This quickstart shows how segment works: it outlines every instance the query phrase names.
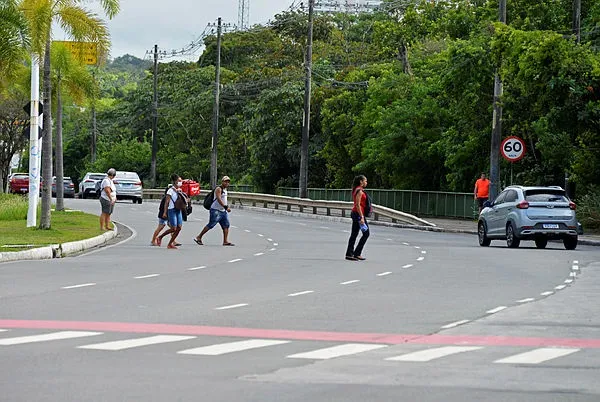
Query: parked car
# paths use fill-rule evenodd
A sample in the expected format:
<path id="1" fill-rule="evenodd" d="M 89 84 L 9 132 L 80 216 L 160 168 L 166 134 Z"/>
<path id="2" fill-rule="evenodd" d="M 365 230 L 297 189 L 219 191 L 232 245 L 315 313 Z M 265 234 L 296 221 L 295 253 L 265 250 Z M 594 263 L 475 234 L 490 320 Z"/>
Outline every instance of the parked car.
<path id="1" fill-rule="evenodd" d="M 63 177 L 63 191 L 64 197 L 69 198 L 74 198 L 75 194 L 75 190 L 73 180 L 69 177 Z M 52 196 L 56 198 L 56 177 L 53 177 L 52 190 Z"/>
<path id="2" fill-rule="evenodd" d="M 83 199 L 91 197 L 99 197 L 100 194 L 97 191 L 102 180 L 106 177 L 106 173 L 96 173 L 88 172 L 83 178 L 80 183 L 79 188 L 79 197 Z"/>
<path id="3" fill-rule="evenodd" d="M 487 202 L 479 217 L 478 224 L 478 237 L 480 246 L 489 246 L 491 241 L 497 239 L 506 240 L 508 247 L 517 248 L 522 240 L 534 240 L 537 248 L 545 249 L 549 239 L 562 239 L 565 249 L 572 250 L 576 248 L 581 228 L 576 218 L 576 205 L 567 196 L 565 190 L 558 186 L 546 187 L 536 187 L 510 186 L 503 190 L 493 202 Z"/>
<path id="4" fill-rule="evenodd" d="M 142 204 L 143 190 L 143 185 L 137 173 L 131 172 L 117 171 L 113 181 L 116 188 L 117 200 L 130 199 L 135 203 Z M 98 181 L 96 188 L 99 195 L 101 191 L 100 187 L 101 183 Z"/>
<path id="5" fill-rule="evenodd" d="M 29 192 L 29 173 L 12 173 L 9 179 L 9 192 L 16 194 L 25 194 Z"/>

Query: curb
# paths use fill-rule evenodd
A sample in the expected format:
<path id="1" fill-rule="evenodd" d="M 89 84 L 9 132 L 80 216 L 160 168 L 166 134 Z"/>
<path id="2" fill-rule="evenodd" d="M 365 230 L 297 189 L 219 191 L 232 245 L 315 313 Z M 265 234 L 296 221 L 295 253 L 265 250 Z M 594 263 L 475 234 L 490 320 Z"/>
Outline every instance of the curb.
<path id="1" fill-rule="evenodd" d="M 237 209 L 243 209 L 261 213 L 315 219 L 331 222 L 351 222 L 351 218 L 341 217 L 335 217 L 309 214 L 298 212 L 294 212 L 261 208 L 259 207 L 243 206 L 233 205 Z M 433 232 L 477 235 L 478 234 L 476 230 L 461 229 L 451 229 L 435 226 L 432 227 L 426 226 L 411 225 L 376 221 L 369 221 L 369 225 L 390 227 L 416 230 Z M 580 236 L 577 244 L 595 246 L 600 246 L 600 240 L 585 239 Z"/>
<path id="2" fill-rule="evenodd" d="M 65 243 L 42 247 L 16 252 L 4 252 L 0 253 L 0 263 L 12 261 L 29 260 L 41 260 L 46 259 L 61 258 L 82 252 L 88 249 L 96 247 L 106 243 L 118 235 L 117 225 L 113 224 L 114 229 L 92 238 L 78 241 Z"/>

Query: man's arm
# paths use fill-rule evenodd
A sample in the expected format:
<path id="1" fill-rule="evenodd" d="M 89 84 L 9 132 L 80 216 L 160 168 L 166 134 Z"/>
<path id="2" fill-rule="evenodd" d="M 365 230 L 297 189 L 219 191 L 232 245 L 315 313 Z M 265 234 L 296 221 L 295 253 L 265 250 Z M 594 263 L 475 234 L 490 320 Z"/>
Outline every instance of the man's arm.
<path id="1" fill-rule="evenodd" d="M 474 198 L 477 198 L 477 182 L 475 183 L 474 192 Z"/>

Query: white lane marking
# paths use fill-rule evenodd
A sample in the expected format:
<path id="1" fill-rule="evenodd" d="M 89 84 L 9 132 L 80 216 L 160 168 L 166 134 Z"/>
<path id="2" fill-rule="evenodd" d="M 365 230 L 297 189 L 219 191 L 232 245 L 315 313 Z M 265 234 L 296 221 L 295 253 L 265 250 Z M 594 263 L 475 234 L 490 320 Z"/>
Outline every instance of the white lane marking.
<path id="1" fill-rule="evenodd" d="M 6 332 L 9 330 L 5 329 L 0 329 L 0 332 Z"/>
<path id="2" fill-rule="evenodd" d="M 421 250 L 421 254 L 427 254 L 427 251 L 423 250 L 422 252 Z"/>
<path id="3" fill-rule="evenodd" d="M 61 289 L 74 289 L 79 288 L 93 286 L 97 284 L 95 283 L 84 283 L 86 284 L 82 284 L 69 286 L 62 287 Z"/>
<path id="4" fill-rule="evenodd" d="M 320 349 L 308 352 L 295 354 L 287 356 L 287 358 L 307 359 L 324 360 L 330 359 L 338 357 L 352 355 L 360 353 L 383 348 L 388 347 L 387 345 L 358 344 L 349 343 L 328 348 Z"/>
<path id="5" fill-rule="evenodd" d="M 422 247 L 418 246 L 414 246 L 415 249 L 419 249 Z"/>
<path id="6" fill-rule="evenodd" d="M 489 310 L 485 313 L 490 314 L 494 314 L 503 310 L 507 308 L 506 306 L 499 306 L 499 307 Z"/>
<path id="7" fill-rule="evenodd" d="M 574 260 L 573 263 L 574 264 L 579 264 L 579 261 L 578 260 Z"/>
<path id="8" fill-rule="evenodd" d="M 565 284 L 569 284 L 573 283 L 573 279 L 568 279 L 564 281 Z"/>
<path id="9" fill-rule="evenodd" d="M 576 272 L 571 272 L 569 276 L 571 277 L 569 278 L 574 278 L 578 275 L 577 274 Z"/>
<path id="10" fill-rule="evenodd" d="M 276 248 L 272 248 L 268 251 L 276 251 Z"/>
<path id="11" fill-rule="evenodd" d="M 260 237 L 264 237 L 264 235 L 262 234 L 256 234 Z"/>
<path id="12" fill-rule="evenodd" d="M 272 242 L 273 240 L 271 238 L 267 238 L 267 241 Z"/>
<path id="13" fill-rule="evenodd" d="M 251 231 L 246 229 L 247 230 L 243 230 L 246 231 L 244 232 L 251 233 Z"/>
<path id="14" fill-rule="evenodd" d="M 101 343 L 79 346 L 78 348 L 85 349 L 102 350 L 115 351 L 151 345 L 174 342 L 197 338 L 194 336 L 186 336 L 164 335 L 158 335 L 143 338 L 131 339 Z"/>
<path id="15" fill-rule="evenodd" d="M 238 227 L 234 225 L 231 225 L 231 228 L 238 229 Z"/>
<path id="16" fill-rule="evenodd" d="M 410 244 L 406 242 L 401 243 L 406 246 L 410 246 Z"/>
<path id="17" fill-rule="evenodd" d="M 578 265 L 573 265 L 572 268 L 573 270 L 578 271 L 580 270 L 578 269 L 580 269 Z"/>
<path id="18" fill-rule="evenodd" d="M 284 344 L 290 343 L 290 341 L 274 340 L 251 339 L 249 340 L 212 345 L 179 351 L 178 354 L 199 355 L 216 356 L 231 353 L 260 348 Z"/>
<path id="19" fill-rule="evenodd" d="M 393 239 L 389 238 L 385 240 L 389 241 L 393 241 Z"/>
<path id="20" fill-rule="evenodd" d="M 238 262 L 243 260 L 241 259 L 237 258 L 239 259 L 234 259 L 227 262 L 232 263 Z"/>
<path id="21" fill-rule="evenodd" d="M 278 246 L 278 243 L 273 243 L 274 246 Z"/>
<path id="22" fill-rule="evenodd" d="M 417 261 L 423 261 L 424 259 L 424 257 L 421 257 L 417 258 Z"/>
<path id="23" fill-rule="evenodd" d="M 50 341 L 55 340 L 69 339 L 92 336 L 99 335 L 103 332 L 95 332 L 73 331 L 61 331 L 47 334 L 17 337 L 0 339 L 0 346 L 5 346 L 29 343 Z"/>
<path id="24" fill-rule="evenodd" d="M 454 322 L 441 327 L 443 329 L 448 329 L 456 327 L 467 323 L 471 321 L 469 320 L 462 320 L 460 321 Z"/>
<path id="25" fill-rule="evenodd" d="M 290 294 L 288 294 L 288 297 L 294 297 L 309 294 L 314 293 L 313 289 L 308 291 L 304 291 Z"/>
<path id="26" fill-rule="evenodd" d="M 483 349 L 483 347 L 470 347 L 452 346 L 443 347 L 430 349 L 419 351 L 385 359 L 385 360 L 390 361 L 419 362 L 428 362 L 437 359 L 456 354 Z"/>
<path id="27" fill-rule="evenodd" d="M 319 229 L 326 229 L 327 230 L 331 228 L 324 226 L 320 226 Z"/>
<path id="28" fill-rule="evenodd" d="M 579 351 L 581 349 L 553 348 L 540 348 L 531 351 L 511 356 L 496 361 L 493 363 L 510 364 L 537 364 L 561 357 L 566 356 Z"/>
<path id="29" fill-rule="evenodd" d="M 404 265 L 402 268 L 406 269 L 410 268 L 414 266 L 413 264 L 406 264 L 408 265 Z"/>
<path id="30" fill-rule="evenodd" d="M 243 304 L 238 304 L 226 306 L 215 308 L 215 310 L 226 310 L 238 308 L 248 306 L 248 304 L 242 303 Z"/>
<path id="31" fill-rule="evenodd" d="M 377 276 L 382 277 L 382 276 L 386 276 L 392 274 L 392 272 L 388 272 L 390 271 L 386 272 L 385 272 L 377 274 Z"/>
<path id="32" fill-rule="evenodd" d="M 557 290 L 561 290 L 566 288 L 566 285 L 558 285 L 560 286 L 556 286 L 555 289 Z"/>
<path id="33" fill-rule="evenodd" d="M 134 277 L 134 279 L 144 279 L 156 277 L 160 276 L 160 274 L 149 274 L 151 275 L 147 275 Z"/>
<path id="34" fill-rule="evenodd" d="M 526 298 L 524 299 L 518 300 L 515 302 L 520 303 L 527 303 L 532 301 L 536 301 L 535 300 L 534 298 Z"/>
<path id="35" fill-rule="evenodd" d="M 201 270 L 207 268 L 206 266 L 198 266 L 200 267 L 189 268 L 188 270 L 190 271 Z"/>
<path id="36" fill-rule="evenodd" d="M 548 296 L 554 294 L 554 291 L 547 291 L 540 294 L 542 296 Z"/>
<path id="37" fill-rule="evenodd" d="M 257 253 L 253 255 L 255 256 L 261 256 L 265 254 L 261 252 L 262 253 Z"/>
<path id="38" fill-rule="evenodd" d="M 340 285 L 346 285 L 360 282 L 360 280 L 351 280 L 349 281 L 348 281 L 340 283 Z"/>

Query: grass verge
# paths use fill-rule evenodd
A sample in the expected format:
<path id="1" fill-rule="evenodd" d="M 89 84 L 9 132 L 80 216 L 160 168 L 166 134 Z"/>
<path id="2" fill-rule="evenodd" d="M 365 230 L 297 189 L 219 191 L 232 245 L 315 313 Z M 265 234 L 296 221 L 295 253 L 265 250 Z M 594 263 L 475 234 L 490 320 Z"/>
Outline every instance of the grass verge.
<path id="1" fill-rule="evenodd" d="M 99 228 L 99 217 L 79 211 L 51 211 L 51 230 L 42 230 L 37 228 L 27 228 L 27 211 L 28 205 L 27 198 L 17 195 L 10 195 L 0 194 L 0 252 L 8 252 L 19 251 L 55 244 L 88 239 L 104 233 Z M 42 212 L 38 208 L 38 223 Z"/>

